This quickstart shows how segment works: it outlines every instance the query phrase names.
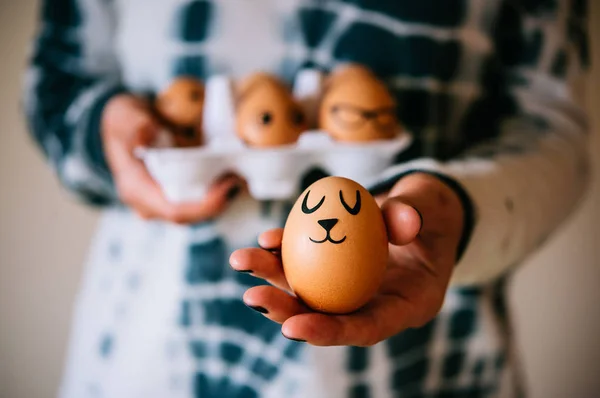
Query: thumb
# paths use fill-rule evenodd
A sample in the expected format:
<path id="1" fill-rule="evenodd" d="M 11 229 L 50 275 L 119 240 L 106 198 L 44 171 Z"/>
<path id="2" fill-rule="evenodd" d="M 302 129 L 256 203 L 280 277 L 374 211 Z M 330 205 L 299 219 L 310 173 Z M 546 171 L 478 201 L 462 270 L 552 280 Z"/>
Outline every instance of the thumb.
<path id="1" fill-rule="evenodd" d="M 150 113 L 143 109 L 139 109 L 138 112 L 131 117 L 130 122 L 134 129 L 135 133 L 132 137 L 130 144 L 135 150 L 135 147 L 149 145 L 153 142 L 160 133 L 161 127 L 155 117 Z"/>
<path id="2" fill-rule="evenodd" d="M 418 236 L 423 224 L 423 218 L 419 211 L 414 207 L 407 203 L 400 197 L 392 197 L 385 201 L 382 206 L 382 211 L 388 234 L 389 241 L 394 245 L 402 246 L 412 242 Z"/>

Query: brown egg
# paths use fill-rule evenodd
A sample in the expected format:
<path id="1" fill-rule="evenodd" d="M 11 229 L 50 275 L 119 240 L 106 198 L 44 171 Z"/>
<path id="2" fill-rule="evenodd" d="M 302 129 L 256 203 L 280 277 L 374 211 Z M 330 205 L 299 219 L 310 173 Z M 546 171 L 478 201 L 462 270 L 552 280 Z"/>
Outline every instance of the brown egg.
<path id="1" fill-rule="evenodd" d="M 330 75 L 326 79 L 325 83 L 326 87 L 330 87 L 336 83 L 346 81 L 353 78 L 366 78 L 377 79 L 376 75 L 368 68 L 363 65 L 355 63 L 349 63 L 347 64 L 343 64 L 334 69 Z"/>
<path id="2" fill-rule="evenodd" d="M 262 71 L 254 73 L 239 81 L 235 85 L 237 94 L 239 99 L 245 95 L 255 84 L 267 83 L 271 83 L 279 86 L 283 90 L 287 89 L 281 81 L 271 74 Z"/>
<path id="3" fill-rule="evenodd" d="M 386 229 L 381 211 L 371 194 L 362 186 L 351 180 L 339 177 L 327 177 L 319 180 L 306 189 L 298 199 L 289 215 L 284 228 L 281 253 L 283 266 L 286 277 L 295 294 L 308 306 L 320 312 L 340 314 L 352 312 L 364 306 L 376 293 L 381 284 L 388 260 L 388 241 Z"/>
<path id="4" fill-rule="evenodd" d="M 368 72 L 357 66 L 352 68 L 340 71 L 326 87 L 322 99 L 319 115 L 320 128 L 329 133 L 331 137 L 338 141 L 349 142 L 359 142 L 390 139 L 395 137 L 399 131 L 399 125 L 396 115 L 396 102 L 384 83 Z"/>
<path id="5" fill-rule="evenodd" d="M 306 117 L 299 103 L 295 101 L 289 89 L 276 78 L 265 73 L 258 73 L 246 79 L 238 88 L 236 106 L 236 128 L 238 136 L 248 145 L 254 147 L 271 147 L 292 144 L 296 142 L 303 131 L 307 129 Z"/>
<path id="6" fill-rule="evenodd" d="M 195 78 L 191 77 L 179 77 L 172 82 L 172 84 L 159 94 L 156 100 L 155 107 L 157 113 L 173 136 L 176 146 L 181 147 L 197 146 L 202 144 L 202 123 L 204 104 L 204 86 L 202 82 Z"/>

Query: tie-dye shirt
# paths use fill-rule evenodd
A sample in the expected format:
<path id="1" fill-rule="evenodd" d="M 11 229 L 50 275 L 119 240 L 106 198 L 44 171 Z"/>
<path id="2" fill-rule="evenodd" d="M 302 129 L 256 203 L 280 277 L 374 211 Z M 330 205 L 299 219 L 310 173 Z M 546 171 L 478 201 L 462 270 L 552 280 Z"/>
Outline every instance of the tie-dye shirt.
<path id="1" fill-rule="evenodd" d="M 66 188 L 88 204 L 103 208 L 105 213 L 89 256 L 76 309 L 61 397 L 149 398 L 154 397 L 383 397 L 511 396 L 523 393 L 503 291 L 511 270 L 549 237 L 576 206 L 588 183 L 587 118 L 575 101 L 568 84 L 588 62 L 584 0 L 220 0 L 44 0 L 41 7 L 39 28 L 27 76 L 25 104 L 30 130 Z M 413 144 L 371 189 L 384 190 L 408 172 L 419 170 L 435 173 L 453 184 L 468 209 L 471 229 L 440 315 L 422 328 L 410 329 L 371 347 L 315 347 L 283 338 L 278 325 L 245 307 L 240 297 L 247 288 L 261 282 L 248 275 L 235 273 L 227 266 L 228 255 L 239 247 L 255 246 L 258 233 L 282 225 L 290 206 L 288 202 L 262 202 L 240 197 L 220 219 L 188 227 L 140 220 L 120 204 L 103 154 L 99 128 L 103 106 L 116 93 L 153 94 L 166 86 L 175 76 L 228 74 L 236 78 L 261 69 L 291 80 L 303 66 L 328 70 L 348 60 L 366 64 L 387 83 L 399 102 L 398 116 L 416 137 Z"/>

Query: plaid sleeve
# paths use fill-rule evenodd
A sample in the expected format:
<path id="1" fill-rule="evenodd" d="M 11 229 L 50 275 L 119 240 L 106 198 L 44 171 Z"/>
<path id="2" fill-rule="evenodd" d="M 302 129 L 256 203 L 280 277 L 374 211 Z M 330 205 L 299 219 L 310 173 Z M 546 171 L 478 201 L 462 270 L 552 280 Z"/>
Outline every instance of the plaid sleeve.
<path id="1" fill-rule="evenodd" d="M 104 104 L 115 94 L 124 91 L 120 81 L 118 66 L 113 49 L 113 36 L 115 21 L 113 0 L 42 0 L 38 28 L 32 50 L 25 80 L 24 109 L 30 133 L 48 159 L 62 184 L 84 202 L 93 205 L 106 205 L 115 199 L 114 187 L 103 154 L 100 133 L 100 120 Z"/>
<path id="2" fill-rule="evenodd" d="M 568 217 L 583 197 L 589 184 L 588 123 L 587 115 L 580 107 L 571 83 L 582 76 L 588 64 L 586 21 L 586 5 L 584 0 L 532 1 L 503 0 L 494 27 L 494 56 L 488 67 L 488 76 L 484 78 L 485 96 L 473 109 L 469 125 L 464 128 L 466 136 L 486 136 L 490 137 L 470 147 L 458 157 L 445 162 L 423 158 L 396 166 L 387 171 L 378 189 L 392 184 L 404 175 L 416 171 L 425 171 L 443 177 L 460 195 L 467 208 L 465 246 L 453 276 L 453 283 L 459 285 L 479 284 L 493 280 L 511 269 L 542 244 Z M 482 130 L 491 124 L 498 130 L 497 136 Z"/>

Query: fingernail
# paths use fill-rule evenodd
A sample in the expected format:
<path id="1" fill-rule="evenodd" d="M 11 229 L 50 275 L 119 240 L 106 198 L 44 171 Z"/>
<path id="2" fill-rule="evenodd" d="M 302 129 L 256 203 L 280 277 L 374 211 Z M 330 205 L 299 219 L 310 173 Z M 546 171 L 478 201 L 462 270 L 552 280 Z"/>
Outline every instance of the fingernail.
<path id="1" fill-rule="evenodd" d="M 259 242 L 259 247 L 264 250 L 268 251 L 274 254 L 279 254 L 279 250 L 276 248 L 271 248 L 263 247 Z"/>
<path id="2" fill-rule="evenodd" d="M 247 306 L 252 309 L 263 314 L 268 314 L 269 312 L 267 309 L 261 306 L 254 306 L 246 304 L 246 306 Z"/>
<path id="3" fill-rule="evenodd" d="M 420 218 L 420 226 L 419 233 L 420 233 L 423 227 L 423 217 L 420 211 L 415 207 L 412 208 L 416 211 Z"/>
<path id="4" fill-rule="evenodd" d="M 244 273 L 251 274 L 253 273 L 253 270 L 234 270 L 240 273 Z"/>
<path id="5" fill-rule="evenodd" d="M 284 334 L 282 330 L 281 333 L 285 338 L 286 338 L 293 341 L 300 342 L 306 342 L 306 340 L 298 339 L 289 337 Z"/>
<path id="6" fill-rule="evenodd" d="M 227 193 L 226 196 L 227 200 L 233 200 L 239 194 L 241 189 L 239 185 L 234 185 L 236 186 L 231 187 Z"/>

